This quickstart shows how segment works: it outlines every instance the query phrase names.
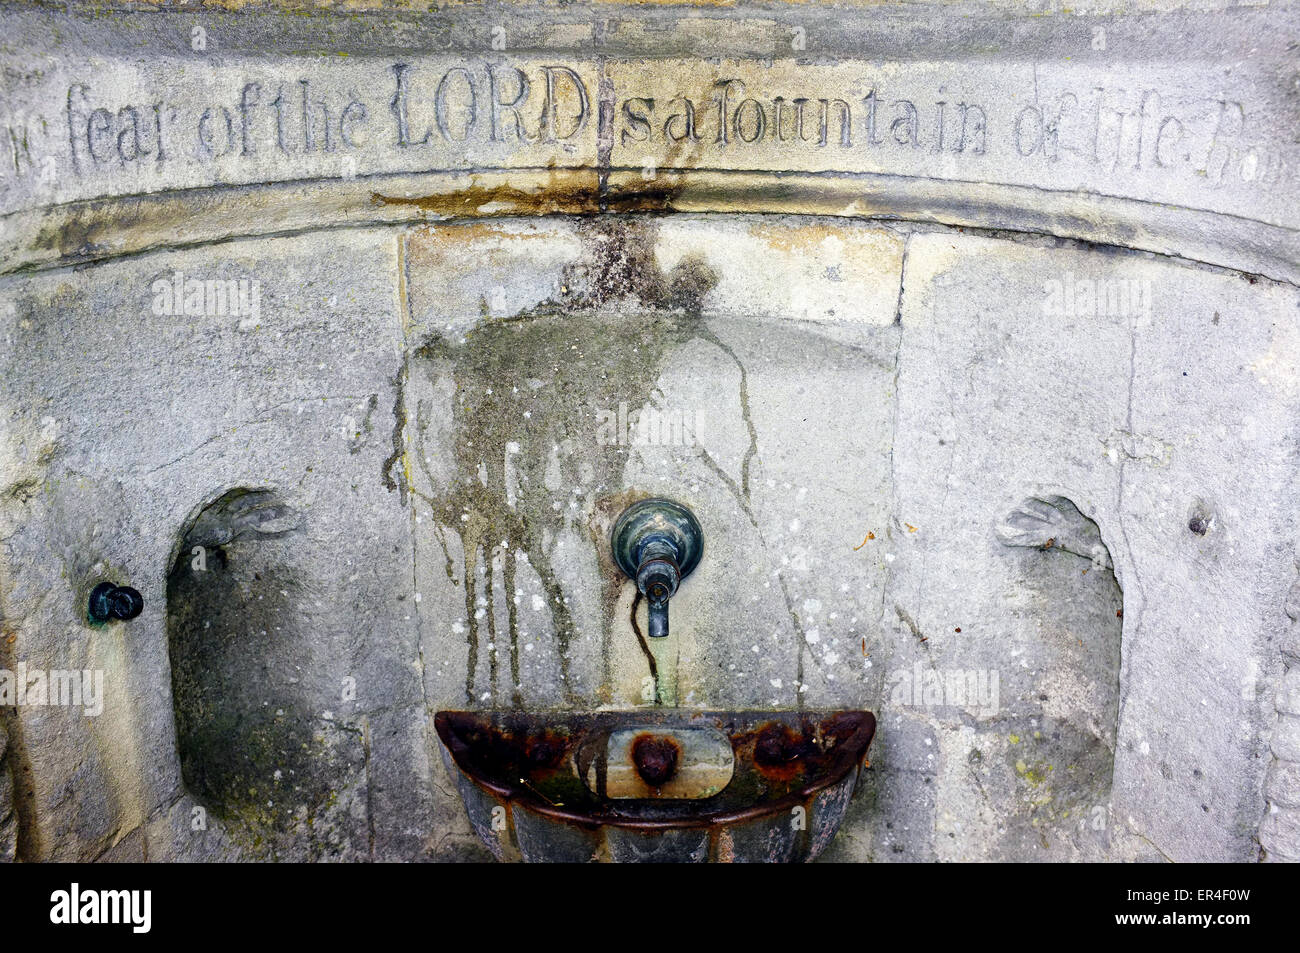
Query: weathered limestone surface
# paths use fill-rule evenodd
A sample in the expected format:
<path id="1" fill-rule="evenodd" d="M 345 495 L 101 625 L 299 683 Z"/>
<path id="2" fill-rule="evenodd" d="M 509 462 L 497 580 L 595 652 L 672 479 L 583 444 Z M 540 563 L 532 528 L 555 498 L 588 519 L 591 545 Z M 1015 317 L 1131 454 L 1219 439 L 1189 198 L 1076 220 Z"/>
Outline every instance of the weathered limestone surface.
<path id="1" fill-rule="evenodd" d="M 154 256 L 109 267 L 112 272 L 50 273 L 10 286 L 5 369 L 6 446 L 5 615 L 11 656 L 40 668 L 104 669 L 105 711 L 95 719 L 65 708 L 20 709 L 26 755 L 34 778 L 39 857 L 95 857 L 137 827 L 144 827 L 150 857 L 222 857 L 237 847 L 212 817 L 206 831 L 191 832 L 191 801 L 181 783 L 173 705 L 178 665 L 175 626 L 188 625 L 209 642 L 208 681 L 186 686 L 188 702 L 239 722 L 204 739 L 224 754 L 243 753 L 208 808 L 238 819 L 249 846 L 267 846 L 274 856 L 352 857 L 387 848 L 413 854 L 430 830 L 412 833 L 429 790 L 410 773 L 425 770 L 424 716 L 410 608 L 410 522 L 378 477 L 393 446 L 394 369 L 402 348 L 392 285 L 396 257 L 393 243 L 340 232 L 330 246 L 351 265 L 342 272 L 309 241 L 258 243 L 209 252 Z M 195 571 L 190 548 L 179 549 L 201 509 L 235 489 L 273 490 L 299 517 L 277 542 L 209 537 L 206 571 Z M 259 317 L 201 320 L 154 313 L 152 284 L 177 272 L 258 279 L 263 289 Z M 86 625 L 85 596 L 101 577 L 134 585 L 145 595 L 145 615 L 126 624 Z M 187 598 L 208 611 L 200 617 L 185 614 Z M 395 796 L 403 817 L 383 820 Z M 349 676 L 359 686 L 352 700 L 343 696 Z"/>
<path id="2" fill-rule="evenodd" d="M 1106 695 L 1093 680 L 1118 678 L 1121 694 L 1110 811 L 1114 825 L 1136 828 L 1174 860 L 1250 857 L 1273 700 L 1265 688 L 1277 673 L 1286 617 L 1278 610 L 1295 575 L 1285 556 L 1294 544 L 1296 524 L 1288 488 L 1295 484 L 1295 459 L 1286 451 L 1298 390 L 1289 364 L 1297 353 L 1294 291 L 1253 287 L 1247 311 L 1228 305 L 1245 285 L 1239 276 L 1196 272 L 1142 257 L 1103 259 L 1073 252 L 1056 252 L 1052 267 L 1078 280 L 1101 275 L 1150 288 L 1151 308 L 1122 317 L 1045 314 L 1039 294 L 1043 253 L 984 240 L 917 237 L 909 245 L 908 272 L 923 288 L 904 302 L 895 465 L 908 474 L 929 476 L 899 482 L 899 514 L 922 527 L 940 527 L 941 546 L 902 556 L 920 564 L 910 583 L 894 590 L 917 601 L 917 623 L 926 633 L 952 622 L 970 634 L 986 598 L 993 630 L 963 650 L 985 661 L 1011 651 L 1016 667 L 1041 668 L 1022 699 L 1040 702 L 1019 746 L 1041 759 L 1034 737 L 1054 738 L 1059 718 L 1105 725 L 1094 705 Z M 1049 495 L 1066 496 L 1096 523 L 1123 594 L 1121 667 L 1060 667 L 1032 642 L 1064 640 L 1066 659 L 1094 637 L 1100 618 L 1080 631 L 1063 616 L 1072 596 L 1024 577 L 999 584 L 998 569 L 1007 564 L 986 530 L 994 509 Z M 1070 552 L 1035 557 L 1035 561 L 1064 560 L 1091 578 L 1101 567 Z M 1036 638 L 1024 647 L 1014 630 L 1031 624 Z M 930 652 L 946 652 L 947 634 L 927 642 Z M 1022 621 L 1007 628 L 1008 604 Z"/>
<path id="3" fill-rule="evenodd" d="M 0 195 L 0 669 L 103 671 L 103 713 L 65 705 L 0 707 L 0 859 L 483 859 L 430 731 L 438 707 L 623 708 L 645 704 L 648 667 L 630 585 L 611 566 L 606 534 L 627 502 L 654 493 L 682 499 L 703 521 L 709 555 L 673 602 L 679 698 L 707 708 L 871 708 L 881 720 L 866 784 L 827 857 L 858 860 L 1300 860 L 1300 568 L 1295 421 L 1300 415 L 1299 81 L 1292 56 L 1294 6 L 1022 15 L 999 3 L 963 11 L 744 7 L 702 16 L 611 4 L 357 13 L 5 10 Z M 141 590 L 145 612 L 127 623 L 89 624 L 86 596 L 104 578 Z"/>
<path id="4" fill-rule="evenodd" d="M 4 112 L 9 159 L 0 171 L 0 208 L 9 213 L 3 241 L 8 267 L 76 261 L 221 237 L 461 215 L 624 209 L 810 211 L 853 216 L 882 214 L 964 225 L 1014 228 L 1132 246 L 1296 280 L 1297 145 L 1292 134 L 1298 86 L 1290 51 L 1298 15 L 1289 1 L 1258 6 L 1134 13 L 1015 14 L 999 4 L 886 6 L 869 11 L 801 5 L 683 17 L 677 10 L 635 5 L 505 6 L 488 14 L 461 8 L 424 16 L 400 11 L 279 17 L 263 10 L 244 13 L 6 10 Z M 204 188 L 205 217 L 189 222 L 184 189 Z"/>

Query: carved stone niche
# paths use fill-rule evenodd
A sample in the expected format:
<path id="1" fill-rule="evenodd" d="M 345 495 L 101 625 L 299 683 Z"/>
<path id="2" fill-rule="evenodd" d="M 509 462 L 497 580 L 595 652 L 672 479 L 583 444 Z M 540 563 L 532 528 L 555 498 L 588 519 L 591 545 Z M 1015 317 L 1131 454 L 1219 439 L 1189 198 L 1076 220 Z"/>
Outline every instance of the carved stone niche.
<path id="1" fill-rule="evenodd" d="M 28 859 L 448 859 L 485 857 L 439 758 L 428 715 L 439 707 L 597 708 L 643 705 L 650 668 L 631 589 L 614 573 L 604 540 L 611 520 L 637 495 L 677 495 L 705 522 L 710 555 L 674 600 L 678 698 L 702 708 L 872 708 L 881 726 L 862 788 L 826 857 L 844 860 L 1300 860 L 1296 421 L 1300 408 L 1300 160 L 1292 4 L 1148 3 L 1131 15 L 1096 4 L 886 4 L 665 7 L 616 3 L 418 9 L 354 0 L 298 11 L 10 4 L 2 11 L 0 321 L 0 669 L 103 671 L 104 711 L 0 703 L 0 857 Z M 129 622 L 89 623 L 85 595 L 104 579 L 140 590 L 145 611 Z"/>

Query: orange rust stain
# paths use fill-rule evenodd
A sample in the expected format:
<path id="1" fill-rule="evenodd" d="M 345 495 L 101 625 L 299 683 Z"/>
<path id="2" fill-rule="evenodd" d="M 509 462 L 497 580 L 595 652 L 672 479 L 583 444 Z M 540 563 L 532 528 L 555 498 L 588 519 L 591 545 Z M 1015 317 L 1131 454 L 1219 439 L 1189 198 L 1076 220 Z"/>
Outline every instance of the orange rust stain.
<path id="1" fill-rule="evenodd" d="M 717 855 L 719 863 L 730 863 L 734 862 L 734 843 L 732 835 L 729 830 L 724 829 L 718 833 L 718 848 Z"/>
<path id="2" fill-rule="evenodd" d="M 775 249 L 798 255 L 814 252 L 826 238 L 843 236 L 844 226 L 817 223 L 788 226 L 758 225 L 751 230 L 751 234 L 762 240 Z"/>
<path id="3" fill-rule="evenodd" d="M 876 539 L 874 532 L 868 532 L 862 543 L 852 549 L 854 549 L 854 551 L 858 551 L 865 546 L 868 541 Z"/>

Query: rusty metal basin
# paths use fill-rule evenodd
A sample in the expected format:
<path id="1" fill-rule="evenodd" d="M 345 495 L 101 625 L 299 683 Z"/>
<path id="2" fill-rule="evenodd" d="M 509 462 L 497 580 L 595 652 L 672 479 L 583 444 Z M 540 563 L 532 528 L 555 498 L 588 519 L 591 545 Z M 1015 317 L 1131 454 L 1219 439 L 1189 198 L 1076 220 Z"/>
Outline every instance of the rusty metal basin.
<path id="1" fill-rule="evenodd" d="M 857 786 L 877 722 L 866 711 L 692 711 L 678 708 L 571 714 L 509 711 L 441 711 L 434 718 L 444 755 L 476 832 L 498 859 L 534 862 L 802 862 L 816 859 L 835 835 Z M 635 750 L 638 791 L 614 780 L 618 752 Z M 694 747 L 708 748 L 711 735 L 722 738 L 727 762 L 691 751 Z M 686 774 L 693 761 L 696 779 L 685 794 L 671 784 L 673 776 Z"/>

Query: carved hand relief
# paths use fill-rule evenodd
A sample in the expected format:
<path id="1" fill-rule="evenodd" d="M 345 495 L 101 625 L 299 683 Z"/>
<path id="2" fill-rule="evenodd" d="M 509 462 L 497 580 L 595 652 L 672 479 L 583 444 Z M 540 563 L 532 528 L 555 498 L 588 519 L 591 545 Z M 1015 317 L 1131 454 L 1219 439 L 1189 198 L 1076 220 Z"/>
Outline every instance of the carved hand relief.
<path id="1" fill-rule="evenodd" d="M 993 527 L 996 536 L 1005 546 L 1061 550 L 1091 560 L 1098 569 L 1114 569 L 1108 549 L 1103 543 L 1097 525 L 1087 517 L 1068 499 L 1058 496 L 1043 498 L 1026 498 Z"/>

